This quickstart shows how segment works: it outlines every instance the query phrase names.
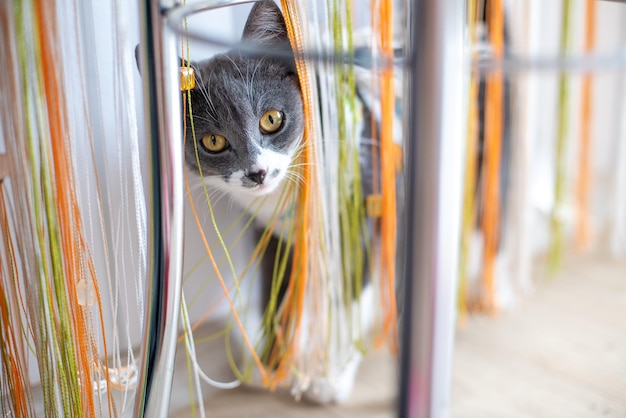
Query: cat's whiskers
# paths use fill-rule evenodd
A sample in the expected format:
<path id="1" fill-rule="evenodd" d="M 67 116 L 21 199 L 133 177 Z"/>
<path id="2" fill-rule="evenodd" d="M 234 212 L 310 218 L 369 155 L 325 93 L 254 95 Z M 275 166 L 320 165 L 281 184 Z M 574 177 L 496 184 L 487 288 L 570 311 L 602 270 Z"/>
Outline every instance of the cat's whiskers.
<path id="1" fill-rule="evenodd" d="M 196 192 L 203 189 L 203 182 L 201 178 L 192 178 L 190 177 L 188 181 L 189 185 L 192 195 Z"/>
<path id="2" fill-rule="evenodd" d="M 299 168 L 303 167 L 307 167 L 316 166 L 316 164 L 312 163 L 297 163 L 289 166 L 286 173 L 286 177 L 288 176 L 296 178 L 300 181 L 304 182 L 304 176 Z"/>
<path id="3" fill-rule="evenodd" d="M 207 186 L 205 192 L 205 186 L 204 182 L 202 178 L 193 177 L 188 179 L 189 191 L 191 200 L 193 205 L 197 208 L 199 205 L 202 209 L 201 216 L 199 216 L 202 225 L 205 225 L 208 217 L 210 213 L 208 205 L 206 201 L 207 193 L 212 204 L 214 200 L 212 196 L 213 190 Z"/>
<path id="4" fill-rule="evenodd" d="M 290 166 L 287 170 L 285 175 L 296 175 L 302 177 L 303 177 L 302 170 L 298 169 L 296 168 L 298 167 L 292 167 Z"/>
<path id="5" fill-rule="evenodd" d="M 235 209 L 236 203 L 236 202 L 233 195 L 231 194 L 226 194 L 228 195 L 227 210 L 230 212 Z"/>
<path id="6" fill-rule="evenodd" d="M 208 204 L 204 204 L 202 207 L 202 212 L 201 223 L 203 226 L 208 224 L 207 223 L 207 222 L 210 216 L 210 210 Z"/>
<path id="7" fill-rule="evenodd" d="M 252 90 L 248 77 L 244 77 L 242 72 L 240 68 L 236 63 L 230 56 L 226 54 L 225 56 L 232 64 L 239 74 L 241 78 L 244 82 L 246 87 L 246 92 L 248 97 L 250 101 L 251 104 L 252 102 Z"/>
<path id="8" fill-rule="evenodd" d="M 221 200 L 225 195 L 225 193 L 219 193 L 221 194 L 216 194 L 213 196 L 209 196 L 210 201 L 212 209 L 215 211 L 216 206 L 218 205 Z M 204 209 L 204 213 L 203 224 L 207 223 L 211 217 L 211 209 L 208 204 L 208 203 L 205 202 Z"/>
<path id="9" fill-rule="evenodd" d="M 250 92 L 252 90 L 252 86 L 254 83 L 254 79 L 257 71 L 261 64 L 262 63 L 264 62 L 266 58 L 265 57 L 261 57 L 258 61 L 255 67 L 251 78 L 249 82 L 248 88 L 248 92 Z M 249 94 L 250 101 L 252 104 L 253 99 Z"/>
<path id="10" fill-rule="evenodd" d="M 257 102 L 264 102 L 266 97 L 266 96 L 270 93 L 266 91 L 267 92 L 263 92 L 261 96 L 257 99 Z M 251 100 L 252 102 L 252 99 Z"/>
<path id="11" fill-rule="evenodd" d="M 305 163 L 299 162 L 295 162 L 291 164 L 290 164 L 288 168 L 291 169 L 301 167 L 311 167 L 315 166 L 316 167 L 320 165 L 318 163 L 310 162 Z"/>
<path id="12" fill-rule="evenodd" d="M 301 179 L 300 179 L 288 177 L 284 179 L 287 183 L 288 184 L 296 190 L 300 188 L 298 187 L 303 183 Z"/>
<path id="13" fill-rule="evenodd" d="M 196 190 L 196 194 L 192 196 L 194 201 L 199 203 L 202 207 L 202 214 L 201 219 L 202 225 L 207 225 L 208 220 L 211 216 L 211 210 L 209 206 L 209 202 L 215 211 L 215 208 L 224 197 L 230 194 L 225 190 L 208 186 L 206 188 L 206 193 L 203 185 L 201 181 Z M 207 193 L 209 201 L 207 203 Z"/>
<path id="14" fill-rule="evenodd" d="M 284 179 L 288 181 L 292 184 L 298 185 L 302 183 L 304 183 L 305 180 L 302 174 L 298 172 L 292 171 L 288 171 L 285 175 Z"/>
<path id="15" fill-rule="evenodd" d="M 208 94 L 208 90 L 204 87 L 203 82 L 204 81 L 199 80 L 198 86 L 198 90 L 201 94 L 209 106 L 212 107 L 212 103 L 210 101 Z M 196 117 L 196 115 L 193 116 Z"/>
<path id="16" fill-rule="evenodd" d="M 203 178 L 195 177 L 190 178 L 189 185 L 192 197 L 196 201 L 200 201 L 206 203 L 207 194 L 213 205 L 216 198 L 219 198 L 219 195 L 228 193 L 228 190 L 223 189 L 215 187 L 205 181 L 208 179 L 222 177 L 218 175 L 210 175 L 208 176 L 204 176 Z"/>
<path id="17" fill-rule="evenodd" d="M 213 118 L 209 119 L 209 118 L 198 115 L 193 115 L 193 118 L 199 120 L 209 122 L 214 121 L 214 119 Z"/>
<path id="18" fill-rule="evenodd" d="M 203 93 L 207 104 L 209 107 L 209 115 L 213 120 L 217 121 L 217 116 L 218 112 L 212 100 L 211 93 L 208 87 L 210 85 L 214 72 L 214 68 L 211 68 L 206 84 L 203 79 L 200 85 L 200 89 Z"/>
<path id="19" fill-rule="evenodd" d="M 204 188 L 202 184 L 198 184 L 194 185 L 190 185 L 191 196 L 195 203 L 196 202 L 204 202 L 206 194 L 204 190 Z"/>
<path id="20" fill-rule="evenodd" d="M 204 87 L 205 85 L 203 78 L 202 72 L 197 70 L 196 74 L 197 80 L 198 78 L 198 83 L 196 84 L 198 88 L 198 90 L 202 95 L 207 103 L 209 103 L 209 99 L 208 97 L 206 88 Z M 196 117 L 195 114 L 194 117 Z"/>
<path id="21" fill-rule="evenodd" d="M 286 153 L 289 155 L 292 155 L 291 159 L 293 163 L 294 162 L 298 160 L 302 154 L 308 141 L 302 141 L 302 137 L 300 139 L 290 146 Z"/>

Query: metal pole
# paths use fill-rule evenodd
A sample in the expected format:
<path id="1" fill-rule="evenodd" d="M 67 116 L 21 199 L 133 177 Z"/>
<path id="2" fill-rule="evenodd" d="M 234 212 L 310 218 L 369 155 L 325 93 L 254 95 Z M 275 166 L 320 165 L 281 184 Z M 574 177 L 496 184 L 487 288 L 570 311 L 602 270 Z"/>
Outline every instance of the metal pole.
<path id="1" fill-rule="evenodd" d="M 409 13 L 408 68 L 406 73 L 408 85 L 407 122 L 407 231 L 404 259 L 406 300 L 402 326 L 401 385 L 399 417 L 447 417 L 450 401 L 450 383 L 455 314 L 456 286 L 459 247 L 464 133 L 466 124 L 463 108 L 465 104 L 464 69 L 468 68 L 463 56 L 464 0 L 417 0 L 409 5 Z"/>
<path id="2" fill-rule="evenodd" d="M 148 278 L 142 354 L 141 374 L 135 402 L 134 417 L 167 417 L 174 368 L 182 279 L 183 213 L 183 173 L 181 104 L 178 75 L 176 37 L 164 24 L 162 12 L 176 5 L 176 0 L 143 0 L 140 5 L 142 41 L 140 47 L 146 121 L 146 132 L 150 181 L 149 248 Z"/>

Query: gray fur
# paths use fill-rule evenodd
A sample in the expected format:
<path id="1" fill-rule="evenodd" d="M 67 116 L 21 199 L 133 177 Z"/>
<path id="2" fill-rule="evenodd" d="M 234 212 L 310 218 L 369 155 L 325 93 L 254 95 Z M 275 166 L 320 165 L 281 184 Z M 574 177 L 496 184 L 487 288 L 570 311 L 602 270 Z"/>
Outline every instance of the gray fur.
<path id="1" fill-rule="evenodd" d="M 191 93 L 194 126 L 198 153 L 197 158 L 191 129 L 187 129 L 185 156 L 187 164 L 199 173 L 198 159 L 203 177 L 220 178 L 231 185 L 238 180 L 233 178 L 233 173 L 244 174 L 240 180 L 243 187 L 253 188 L 257 185 L 245 175 L 257 168 L 256 160 L 261 150 L 268 150 L 293 157 L 299 147 L 304 128 L 303 106 L 300 88 L 292 63 L 270 57 L 248 57 L 240 54 L 236 48 L 226 53 L 217 55 L 208 60 L 193 64 L 196 76 L 196 86 Z M 255 43 L 264 48 L 284 48 L 290 46 L 282 14 L 272 0 L 255 3 L 246 24 L 242 40 L 247 43 Z M 259 121 L 264 113 L 273 108 L 284 113 L 283 126 L 276 133 L 264 134 L 259 127 Z M 211 153 L 201 146 L 201 137 L 211 134 L 224 135 L 230 145 L 228 149 L 220 153 Z M 268 177 L 279 174 L 274 167 L 268 167 Z M 189 116 L 187 122 L 191 127 Z"/>

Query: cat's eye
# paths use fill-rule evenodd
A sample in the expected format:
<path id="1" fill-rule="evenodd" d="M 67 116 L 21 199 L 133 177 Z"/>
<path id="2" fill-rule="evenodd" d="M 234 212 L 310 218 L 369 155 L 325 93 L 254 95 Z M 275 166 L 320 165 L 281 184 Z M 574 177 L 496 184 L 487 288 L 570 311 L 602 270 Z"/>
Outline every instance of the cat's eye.
<path id="1" fill-rule="evenodd" d="M 280 110 L 272 109 L 264 113 L 259 122 L 260 128 L 263 133 L 273 133 L 277 131 L 282 125 L 283 121 L 283 114 Z"/>
<path id="2" fill-rule="evenodd" d="M 225 150 L 228 146 L 228 142 L 224 136 L 217 134 L 211 134 L 203 136 L 201 141 L 204 148 L 208 151 L 212 153 L 218 153 Z"/>

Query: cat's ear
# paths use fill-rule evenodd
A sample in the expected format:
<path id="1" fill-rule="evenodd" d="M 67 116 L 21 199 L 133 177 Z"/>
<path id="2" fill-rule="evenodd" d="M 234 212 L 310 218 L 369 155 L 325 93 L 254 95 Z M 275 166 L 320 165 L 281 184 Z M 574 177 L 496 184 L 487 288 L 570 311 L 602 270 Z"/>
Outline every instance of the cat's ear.
<path id="1" fill-rule="evenodd" d="M 135 55 L 136 63 L 138 70 L 141 76 L 141 60 L 140 49 L 140 45 L 138 44 L 135 49 Z M 198 69 L 197 63 L 193 62 L 189 62 L 189 66 L 190 66 L 194 73 L 197 73 Z M 183 61 L 182 60 L 180 57 L 177 59 L 179 64 Z M 195 86 L 195 82 L 191 84 Z"/>
<path id="2" fill-rule="evenodd" d="M 263 0 L 255 3 L 248 17 L 242 36 L 242 41 L 256 44 L 268 48 L 290 46 L 286 25 L 281 11 L 273 0 Z"/>

